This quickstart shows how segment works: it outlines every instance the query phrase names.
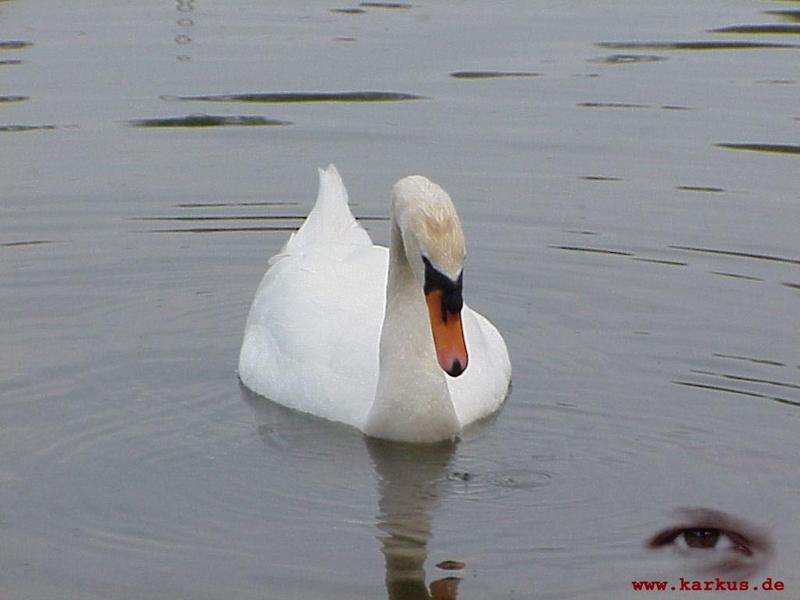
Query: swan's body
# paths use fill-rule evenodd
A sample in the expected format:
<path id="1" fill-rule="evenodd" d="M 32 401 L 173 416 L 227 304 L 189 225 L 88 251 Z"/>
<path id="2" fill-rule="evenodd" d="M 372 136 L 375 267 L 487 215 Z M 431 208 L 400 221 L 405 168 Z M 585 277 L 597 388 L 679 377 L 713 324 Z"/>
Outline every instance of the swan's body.
<path id="1" fill-rule="evenodd" d="M 366 231 L 355 221 L 347 204 L 347 193 L 334 166 L 320 172 L 320 188 L 317 203 L 302 226 L 289 240 L 281 252 L 273 257 L 257 291 L 247 321 L 239 363 L 239 376 L 244 384 L 257 393 L 289 407 L 356 427 L 371 436 L 407 442 L 432 442 L 454 437 L 464 426 L 495 411 L 506 397 L 511 371 L 505 342 L 489 320 L 461 304 L 460 278 L 464 252 L 460 222 L 446 193 L 423 177 L 407 177 L 393 187 L 391 249 L 373 245 Z M 440 315 L 442 328 L 463 327 L 463 337 L 438 331 L 434 323 Z"/>

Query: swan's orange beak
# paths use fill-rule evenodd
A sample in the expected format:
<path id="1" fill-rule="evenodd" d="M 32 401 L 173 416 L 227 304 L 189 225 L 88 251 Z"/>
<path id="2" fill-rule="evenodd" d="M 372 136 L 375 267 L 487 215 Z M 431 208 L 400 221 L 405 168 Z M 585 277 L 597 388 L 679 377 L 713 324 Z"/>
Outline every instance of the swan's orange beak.
<path id="1" fill-rule="evenodd" d="M 432 332 L 438 360 L 442 369 L 453 377 L 457 377 L 466 369 L 468 362 L 468 355 L 464 338 L 460 310 L 453 312 L 446 307 L 445 294 L 441 289 L 434 289 L 426 293 L 426 301 L 428 306 Z"/>

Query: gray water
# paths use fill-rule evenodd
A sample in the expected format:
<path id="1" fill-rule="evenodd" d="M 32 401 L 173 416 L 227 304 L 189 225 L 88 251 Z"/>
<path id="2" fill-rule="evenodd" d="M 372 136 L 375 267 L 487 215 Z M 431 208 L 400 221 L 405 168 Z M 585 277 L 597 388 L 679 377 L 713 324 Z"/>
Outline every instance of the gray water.
<path id="1" fill-rule="evenodd" d="M 180 0 L 131 2 L 0 2 L 0 593 L 10 599 L 415 599 L 428 597 L 469 599 L 658 597 L 631 590 L 632 579 L 782 580 L 787 591 L 765 597 L 799 597 L 800 267 L 800 3 L 784 1 L 428 2 L 401 4 Z M 235 368 L 246 312 L 267 261 L 306 214 L 316 194 L 316 168 L 334 162 L 344 176 L 354 207 L 377 243 L 387 243 L 388 188 L 402 175 L 424 173 L 445 187 L 457 203 L 468 241 L 465 300 L 492 319 L 507 339 L 514 370 L 512 393 L 499 415 L 466 431 L 454 446 L 413 448 L 369 441 L 356 431 L 284 409 L 239 388 Z M 681 527 L 720 533 L 718 547 L 688 550 Z M 658 550 L 645 547 L 661 531 L 666 540 Z"/>

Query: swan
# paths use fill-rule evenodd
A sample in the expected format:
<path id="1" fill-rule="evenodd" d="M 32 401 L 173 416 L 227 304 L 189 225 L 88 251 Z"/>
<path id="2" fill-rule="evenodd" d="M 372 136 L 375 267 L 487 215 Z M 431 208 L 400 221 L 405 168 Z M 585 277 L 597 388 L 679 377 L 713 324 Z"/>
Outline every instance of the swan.
<path id="1" fill-rule="evenodd" d="M 395 183 L 391 193 L 390 248 L 375 245 L 349 210 L 347 192 L 336 168 L 320 169 L 317 202 L 298 231 L 293 233 L 281 251 L 270 259 L 248 314 L 238 365 L 239 380 L 252 391 L 287 407 L 353 426 L 369 436 L 403 442 L 428 443 L 452 439 L 467 425 L 497 410 L 507 395 L 511 374 L 509 354 L 501 334 L 487 319 L 463 303 L 462 294 L 465 247 L 461 224 L 450 197 L 441 187 L 422 176 L 408 176 Z"/>

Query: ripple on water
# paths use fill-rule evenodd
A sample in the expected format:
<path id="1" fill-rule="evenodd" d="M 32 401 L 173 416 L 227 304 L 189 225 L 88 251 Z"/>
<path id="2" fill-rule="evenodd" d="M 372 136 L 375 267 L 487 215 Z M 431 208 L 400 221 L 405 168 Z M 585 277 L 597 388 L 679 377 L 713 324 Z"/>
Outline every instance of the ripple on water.
<path id="1" fill-rule="evenodd" d="M 762 278 L 751 276 L 735 273 L 719 271 L 710 271 L 711 274 L 738 279 L 750 281 L 764 281 Z"/>
<path id="2" fill-rule="evenodd" d="M 354 439 L 359 437 L 355 429 L 341 424 L 332 422 L 304 413 L 296 411 L 262 397 L 240 384 L 240 392 L 242 397 L 252 410 L 256 418 L 258 433 L 263 443 L 273 449 L 288 452 L 299 458 L 327 459 L 337 455 L 337 448 L 347 447 L 358 442 Z M 311 444 L 307 443 L 313 438 L 318 441 Z"/>
<path id="3" fill-rule="evenodd" d="M 254 202 L 216 202 L 210 203 L 206 202 L 198 203 L 184 203 L 176 204 L 175 207 L 180 208 L 214 208 L 238 206 L 295 206 L 299 205 L 299 202 L 284 201 L 256 201 Z"/>
<path id="4" fill-rule="evenodd" d="M 12 501 L 16 516 L 13 534 L 86 555 L 167 556 L 177 548 L 201 551 L 227 538 L 222 530 L 227 526 L 245 531 L 244 521 L 267 523 L 271 494 L 292 495 L 289 476 L 272 481 L 287 453 L 265 452 L 253 416 L 236 391 L 233 364 L 208 356 L 212 332 L 241 326 L 243 309 L 239 300 L 216 301 L 211 297 L 188 304 L 165 302 L 163 309 L 153 310 L 153 294 L 169 294 L 168 290 L 134 295 L 122 313 L 134 321 L 142 317 L 133 341 L 122 351 L 112 351 L 123 346 L 105 339 L 104 351 L 75 352 L 60 359 L 58 368 L 40 369 L 37 381 L 19 381 L 16 388 L 3 387 L 6 423 L 13 423 L 16 436 L 8 436 L 6 448 L 14 451 L 14 464 L 24 482 L 36 481 L 36 492 Z M 103 317 L 103 311 L 120 313 L 120 306 L 87 308 L 82 319 L 115 322 L 119 317 Z M 47 240 L 5 241 L 6 247 L 43 243 Z M 258 548 L 257 539 L 245 536 L 245 548 Z M 35 414 L 37 435 L 25 434 Z M 293 502 L 278 502 L 291 508 L 304 500 L 292 496 Z M 115 324 L 108 331 L 112 339 L 119 329 Z M 232 545 L 219 551 L 240 552 Z M 12 490 L 4 498 L 17 498 Z"/>
<path id="5" fill-rule="evenodd" d="M 436 564 L 437 568 L 444 570 L 463 570 L 466 566 L 464 562 L 455 560 L 444 560 Z"/>
<path id="6" fill-rule="evenodd" d="M 37 245 L 50 244 L 55 242 L 51 240 L 23 240 L 25 241 L 6 242 L 0 243 L 0 247 L 15 247 Z"/>
<path id="7" fill-rule="evenodd" d="M 589 181 L 612 182 L 616 182 L 623 181 L 623 179 L 618 177 L 610 176 L 588 175 L 584 176 L 579 176 L 579 179 Z"/>
<path id="8" fill-rule="evenodd" d="M 694 110 L 693 108 L 685 106 L 673 105 L 665 105 L 657 106 L 629 103 L 607 102 L 582 102 L 577 104 L 578 107 L 587 108 L 599 108 L 622 109 L 651 109 L 674 110 Z"/>
<path id="9" fill-rule="evenodd" d="M 507 78 L 524 78 L 537 77 L 541 76 L 541 73 L 522 71 L 459 71 L 450 73 L 450 76 L 457 79 L 484 79 Z"/>
<path id="10" fill-rule="evenodd" d="M 722 353 L 714 353 L 714 357 L 732 360 L 748 362 L 759 365 L 765 365 L 775 367 L 787 367 L 786 363 L 771 359 L 728 354 Z"/>
<path id="11" fill-rule="evenodd" d="M 785 370 L 787 363 L 778 360 L 721 353 L 716 353 L 712 356 L 718 364 L 707 368 L 695 368 L 688 370 L 692 377 L 673 381 L 677 385 L 776 402 L 781 404 L 800 407 L 800 383 L 784 379 L 792 377 L 793 372 Z M 767 368 L 769 372 L 764 370 L 763 374 L 759 371 Z M 741 371 L 746 368 L 746 372 Z"/>
<path id="12" fill-rule="evenodd" d="M 364 14 L 368 11 L 360 8 L 334 8 L 329 10 L 333 13 L 349 15 L 359 15 Z"/>
<path id="13" fill-rule="evenodd" d="M 513 468 L 513 469 L 493 471 L 467 470 L 453 469 L 447 475 L 447 480 L 458 484 L 453 489 L 455 494 L 461 496 L 470 501 L 482 501 L 503 498 L 513 493 L 531 491 L 549 485 L 552 479 L 552 475 L 544 470 Z"/>
<path id="14" fill-rule="evenodd" d="M 723 373 L 705 370 L 694 369 L 690 371 L 697 374 L 708 375 L 714 377 L 736 381 L 748 382 L 761 384 L 794 390 L 800 390 L 800 385 L 793 383 L 783 382 L 776 380 L 752 377 L 727 373 Z"/>
<path id="15" fill-rule="evenodd" d="M 332 513 L 357 511 L 358 518 L 370 522 L 373 515 L 374 504 L 368 502 L 369 516 L 356 506 L 363 498 L 363 489 L 374 489 L 375 473 L 368 449 L 369 440 L 358 430 L 352 427 L 293 410 L 259 396 L 240 384 L 240 397 L 251 410 L 255 419 L 254 430 L 257 434 L 260 450 L 254 462 L 256 468 L 262 471 L 266 468 L 265 462 L 269 463 L 274 473 L 262 476 L 268 481 L 274 481 L 276 475 L 282 480 L 273 484 L 270 493 L 282 499 L 281 504 L 292 506 L 305 503 L 305 508 L 296 512 L 299 519 L 307 519 L 310 511 L 323 519 Z"/>
<path id="16" fill-rule="evenodd" d="M 26 132 L 48 130 L 54 130 L 60 128 L 55 125 L 5 125 L 0 127 L 0 132 L 7 133 Z"/>
<path id="17" fill-rule="evenodd" d="M 720 249 L 675 245 L 670 245 L 668 248 L 692 252 L 741 258 L 760 260 L 790 264 L 800 264 L 800 259 L 797 259 L 772 255 Z"/>
<path id="18" fill-rule="evenodd" d="M 800 35 L 800 25 L 786 25 L 766 24 L 764 25 L 743 25 L 723 27 L 709 30 L 710 33 L 724 33 L 747 34 L 783 34 Z"/>
<path id="19" fill-rule="evenodd" d="M 148 233 L 198 233 L 203 234 L 241 232 L 284 232 L 297 230 L 306 218 L 307 214 L 299 214 L 295 211 L 284 213 L 278 212 L 289 206 L 297 206 L 298 202 L 272 201 L 246 202 L 185 203 L 177 205 L 176 208 L 187 209 L 178 214 L 158 216 L 130 217 L 129 221 L 140 222 L 148 222 L 169 224 L 182 223 L 191 224 L 191 227 L 168 227 L 144 230 Z M 240 214 L 237 210 L 241 207 L 267 207 L 271 210 L 263 214 Z M 387 216 L 355 215 L 357 219 L 362 222 L 379 221 L 389 221 Z M 203 210 L 208 208 L 225 209 L 225 214 L 219 209 L 214 214 L 209 214 Z M 261 222 L 261 224 L 253 226 L 243 226 L 244 223 Z"/>
<path id="20" fill-rule="evenodd" d="M 638 109 L 645 108 L 650 108 L 650 106 L 646 105 L 630 103 L 606 102 L 581 102 L 576 104 L 576 106 L 586 108 L 613 108 L 630 109 L 634 108 Z"/>
<path id="21" fill-rule="evenodd" d="M 647 63 L 658 62 L 667 60 L 667 57 L 657 55 L 635 54 L 614 54 L 608 56 L 590 59 L 589 58 L 588 62 L 616 65 Z"/>
<path id="22" fill-rule="evenodd" d="M 800 145 L 779 144 L 757 143 L 716 143 L 717 147 L 728 149 L 749 151 L 769 153 L 792 154 L 800 154 Z"/>
<path id="23" fill-rule="evenodd" d="M 406 10 L 410 9 L 414 6 L 408 3 L 386 2 L 361 2 L 358 6 L 369 8 L 377 8 L 391 10 Z"/>
<path id="24" fill-rule="evenodd" d="M 0 51 L 5 50 L 17 50 L 26 48 L 32 46 L 32 42 L 24 41 L 10 40 L 12 41 L 0 41 Z"/>
<path id="25" fill-rule="evenodd" d="M 738 388 L 721 385 L 687 381 L 675 380 L 673 383 L 684 386 L 727 393 L 754 398 L 770 400 L 782 404 L 800 407 L 800 401 L 772 395 L 766 393 L 756 392 Z"/>
<path id="26" fill-rule="evenodd" d="M 673 50 L 696 51 L 766 49 L 800 48 L 800 45 L 783 43 L 757 42 L 704 41 L 684 42 L 661 42 L 657 41 L 641 42 L 604 42 L 596 44 L 604 48 L 622 50 L 630 50 L 634 49 L 645 50 Z"/>
<path id="27" fill-rule="evenodd" d="M 683 267 L 688 266 L 688 263 L 680 261 L 662 259 L 658 259 L 638 257 L 634 257 L 631 259 L 636 261 L 662 265 L 675 266 Z"/>
<path id="28" fill-rule="evenodd" d="M 676 187 L 677 190 L 684 191 L 688 191 L 710 193 L 721 193 L 726 190 L 723 188 L 711 186 L 680 185 Z"/>
<path id="29" fill-rule="evenodd" d="M 270 415 L 267 422 L 276 428 L 286 443 L 264 446 L 264 427 L 259 427 L 238 394 L 220 393 L 221 388 L 202 378 L 179 356 L 172 362 L 161 353 L 159 359 L 136 365 L 105 365 L 85 370 L 64 393 L 81 398 L 84 405 L 68 411 L 49 436 L 53 441 L 29 454 L 26 465 L 27 475 L 43 482 L 40 494 L 48 497 L 46 511 L 32 502 L 29 517 L 19 516 L 27 537 L 44 539 L 82 553 L 115 555 L 120 558 L 171 556 L 175 550 L 245 554 L 262 546 L 274 520 L 270 507 L 281 506 L 281 520 L 295 522 L 298 529 L 313 527 L 314 519 L 330 518 L 330 514 L 349 515 L 354 502 L 353 490 L 365 485 L 341 477 L 341 469 L 330 468 L 342 460 L 358 464 L 356 453 L 367 461 L 360 435 L 308 437 L 309 428 L 294 427 L 296 438 Z M 357 473 L 370 479 L 369 469 L 359 469 Z M 141 373 L 141 379 L 131 380 L 130 371 Z M 235 381 L 232 370 L 226 373 L 226 380 Z M 163 387 L 150 385 L 150 381 L 163 381 Z M 186 319 L 195 323 L 196 315 Z"/>
<path id="30" fill-rule="evenodd" d="M 577 252 L 615 257 L 660 265 L 675 266 L 683 267 L 689 265 L 686 262 L 673 260 L 638 256 L 632 252 L 623 250 L 595 247 L 568 245 L 554 245 L 548 247 L 552 249 L 561 250 L 572 252 Z"/>
<path id="31" fill-rule="evenodd" d="M 247 126 L 278 126 L 291 125 L 292 122 L 266 118 L 259 116 L 226 116 L 202 114 L 193 114 L 188 116 L 176 117 L 154 118 L 129 120 L 128 124 L 135 127 L 148 128 L 202 127 Z"/>
<path id="32" fill-rule="evenodd" d="M 264 226 L 242 227 L 198 227 L 176 228 L 170 228 L 146 230 L 145 233 L 180 233 L 203 234 L 240 233 L 246 233 L 251 232 L 255 233 L 276 232 L 292 232 L 298 230 L 300 225 L 295 226 Z"/>
<path id="33" fill-rule="evenodd" d="M 800 10 L 778 10 L 776 11 L 765 11 L 765 14 L 773 15 L 786 20 L 791 21 L 795 21 L 800 22 Z"/>
<path id="34" fill-rule="evenodd" d="M 615 250 L 603 248 L 575 246 L 558 245 L 556 246 L 548 246 L 553 249 L 554 249 L 578 252 L 583 252 L 595 254 L 603 254 L 615 256 L 624 256 L 628 257 L 633 256 L 633 253 L 619 250 Z"/>
<path id="35" fill-rule="evenodd" d="M 303 103 L 326 102 L 358 103 L 381 102 L 392 102 L 424 99 L 426 97 L 407 93 L 376 91 L 346 91 L 344 92 L 295 92 L 253 93 L 186 96 L 177 96 L 161 95 L 162 100 L 220 102 L 276 103 Z"/>
<path id="36" fill-rule="evenodd" d="M 129 220 L 136 221 L 164 221 L 168 222 L 173 221 L 231 221 L 270 220 L 305 220 L 307 215 L 223 215 L 219 216 L 213 215 L 205 215 L 201 216 L 175 216 L 153 217 L 133 217 Z M 362 221 L 388 221 L 390 217 L 376 216 L 356 216 L 357 220 Z"/>

